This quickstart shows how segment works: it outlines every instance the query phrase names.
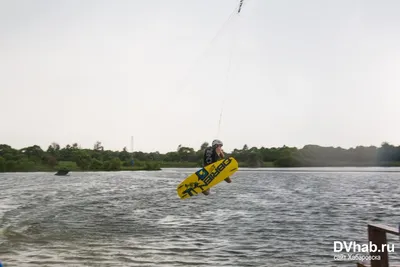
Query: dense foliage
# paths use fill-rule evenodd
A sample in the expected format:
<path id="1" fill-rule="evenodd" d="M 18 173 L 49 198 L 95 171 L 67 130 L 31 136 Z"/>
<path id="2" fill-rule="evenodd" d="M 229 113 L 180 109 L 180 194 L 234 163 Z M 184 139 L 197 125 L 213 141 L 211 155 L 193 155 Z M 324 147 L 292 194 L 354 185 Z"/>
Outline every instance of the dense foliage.
<path id="1" fill-rule="evenodd" d="M 0 145 L 0 172 L 29 171 L 51 171 L 62 168 L 73 170 L 110 171 L 143 169 L 141 170 L 156 170 L 162 167 L 200 167 L 204 149 L 209 145 L 205 141 L 197 151 L 190 147 L 178 146 L 177 150 L 163 154 L 156 152 L 149 153 L 139 152 L 129 153 L 125 147 L 120 151 L 105 150 L 100 141 L 96 143 L 92 149 L 81 149 L 77 143 L 61 148 L 57 143 L 53 143 L 45 150 L 36 145 L 17 150 L 5 144 Z M 384 142 L 379 148 L 374 146 L 366 147 L 360 146 L 348 149 L 329 147 L 323 147 L 315 145 L 307 145 L 300 149 L 285 146 L 277 148 L 249 148 L 245 144 L 242 149 L 235 149 L 227 155 L 236 158 L 242 167 L 266 167 L 270 166 L 281 167 L 296 167 L 335 166 L 397 166 L 400 161 L 400 146 L 394 146 Z"/>

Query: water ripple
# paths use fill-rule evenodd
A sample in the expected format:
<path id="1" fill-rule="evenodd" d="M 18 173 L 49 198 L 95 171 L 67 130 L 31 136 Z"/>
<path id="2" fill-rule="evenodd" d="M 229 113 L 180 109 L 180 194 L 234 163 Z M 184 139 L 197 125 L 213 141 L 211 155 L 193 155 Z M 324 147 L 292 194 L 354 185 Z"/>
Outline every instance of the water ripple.
<path id="1" fill-rule="evenodd" d="M 334 261 L 333 240 L 365 242 L 367 238 L 366 224 L 371 221 L 392 225 L 399 222 L 400 172 L 375 172 L 293 171 L 239 171 L 231 184 L 223 183 L 212 189 L 211 195 L 181 200 L 176 195 L 176 185 L 193 170 L 167 170 L 162 172 L 74 173 L 67 177 L 59 177 L 46 173 L 28 173 L 0 174 L 0 260 L 7 266 L 194 266 L 350 266 L 356 263 Z M 391 253 L 391 259 L 400 259 L 396 253 Z"/>

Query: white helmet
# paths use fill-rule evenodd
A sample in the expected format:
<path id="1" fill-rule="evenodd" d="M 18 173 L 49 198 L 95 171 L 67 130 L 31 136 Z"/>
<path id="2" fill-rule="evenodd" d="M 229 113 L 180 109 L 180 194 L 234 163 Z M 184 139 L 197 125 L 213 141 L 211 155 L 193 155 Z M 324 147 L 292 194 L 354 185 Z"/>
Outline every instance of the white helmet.
<path id="1" fill-rule="evenodd" d="M 212 143 L 212 145 L 213 147 L 219 145 L 223 146 L 223 145 L 222 141 L 218 140 L 219 139 L 215 139 Z"/>

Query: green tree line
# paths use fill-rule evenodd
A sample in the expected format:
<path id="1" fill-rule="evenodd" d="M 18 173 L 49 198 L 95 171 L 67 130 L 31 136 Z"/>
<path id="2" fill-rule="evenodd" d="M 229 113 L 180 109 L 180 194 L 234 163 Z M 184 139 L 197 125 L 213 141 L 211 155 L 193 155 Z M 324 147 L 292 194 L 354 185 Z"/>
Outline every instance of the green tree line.
<path id="1" fill-rule="evenodd" d="M 48 146 L 47 150 L 43 150 L 40 146 L 35 145 L 20 149 L 15 149 L 5 144 L 0 144 L 0 172 L 41 171 L 53 171 L 59 169 L 90 171 L 146 170 L 158 170 L 163 167 L 198 167 L 202 166 L 203 151 L 209 145 L 206 141 L 196 150 L 192 148 L 179 145 L 176 150 L 164 154 L 157 152 L 148 153 L 137 151 L 130 154 L 125 147 L 120 151 L 106 150 L 99 141 L 94 144 L 93 149 L 82 148 L 76 143 L 61 148 L 59 144 L 53 143 Z M 307 145 L 300 149 L 286 146 L 267 148 L 249 147 L 245 145 L 240 149 L 235 149 L 230 153 L 226 153 L 226 156 L 232 156 L 238 161 L 240 167 L 309 167 L 340 166 L 400 166 L 400 146 L 394 146 L 384 141 L 380 147 L 370 146 L 358 146 L 354 148 L 346 149 L 338 147 L 324 147 L 316 145 Z"/>

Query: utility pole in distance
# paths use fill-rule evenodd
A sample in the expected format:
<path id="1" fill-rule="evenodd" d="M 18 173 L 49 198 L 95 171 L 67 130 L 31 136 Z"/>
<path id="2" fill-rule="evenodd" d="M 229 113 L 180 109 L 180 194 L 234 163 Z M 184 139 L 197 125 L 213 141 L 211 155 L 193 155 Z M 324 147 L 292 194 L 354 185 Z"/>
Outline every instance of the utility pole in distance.
<path id="1" fill-rule="evenodd" d="M 133 136 L 131 136 L 131 166 L 134 166 L 133 152 L 133 148 L 134 140 Z"/>

